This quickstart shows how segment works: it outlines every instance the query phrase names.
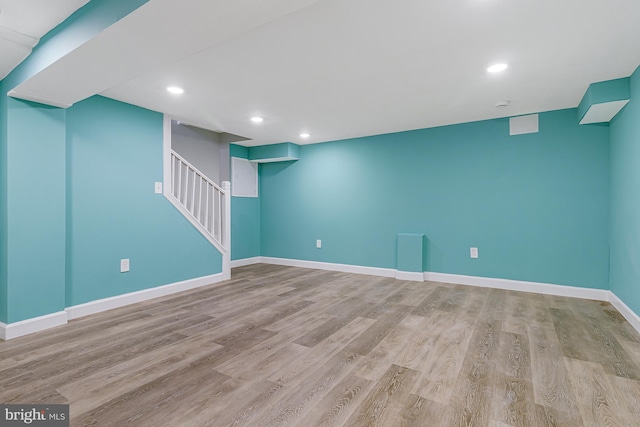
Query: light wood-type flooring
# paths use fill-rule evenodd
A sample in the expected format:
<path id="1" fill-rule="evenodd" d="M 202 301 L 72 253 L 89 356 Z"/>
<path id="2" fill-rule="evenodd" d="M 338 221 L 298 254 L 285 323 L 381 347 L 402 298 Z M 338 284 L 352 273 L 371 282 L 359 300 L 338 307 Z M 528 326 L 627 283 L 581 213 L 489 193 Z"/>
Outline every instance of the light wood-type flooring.
<path id="1" fill-rule="evenodd" d="M 132 426 L 519 426 L 640 426 L 640 336 L 611 305 L 603 302 L 429 282 L 411 282 L 371 276 L 259 264 L 235 269 L 230 281 L 74 320 L 67 325 L 0 344 L 0 403 L 70 403 L 71 425 Z"/>

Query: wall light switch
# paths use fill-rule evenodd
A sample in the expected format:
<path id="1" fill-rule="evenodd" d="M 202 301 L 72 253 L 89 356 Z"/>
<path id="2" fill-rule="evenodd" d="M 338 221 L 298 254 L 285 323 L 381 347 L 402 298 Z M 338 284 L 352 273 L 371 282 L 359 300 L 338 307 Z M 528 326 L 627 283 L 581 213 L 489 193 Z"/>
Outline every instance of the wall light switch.
<path id="1" fill-rule="evenodd" d="M 128 259 L 121 259 L 120 262 L 120 269 L 121 273 L 130 271 L 130 260 Z"/>
<path id="2" fill-rule="evenodd" d="M 162 194 L 163 190 L 163 183 L 161 182 L 155 182 L 155 193 L 158 194 Z"/>
<path id="3" fill-rule="evenodd" d="M 319 238 L 317 241 L 316 239 L 316 248 L 321 248 L 322 246 L 322 242 Z"/>
<path id="4" fill-rule="evenodd" d="M 478 248 L 476 247 L 471 247 L 470 250 L 470 257 L 475 259 L 479 257 L 478 252 Z"/>

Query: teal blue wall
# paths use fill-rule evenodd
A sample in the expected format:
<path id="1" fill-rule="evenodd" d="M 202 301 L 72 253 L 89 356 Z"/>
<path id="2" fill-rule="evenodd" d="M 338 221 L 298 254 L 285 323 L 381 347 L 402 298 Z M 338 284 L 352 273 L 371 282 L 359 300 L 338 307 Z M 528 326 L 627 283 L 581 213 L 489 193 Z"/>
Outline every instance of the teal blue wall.
<path id="1" fill-rule="evenodd" d="M 234 157 L 248 159 L 249 155 L 249 148 L 235 144 L 230 144 L 230 157 Z"/>
<path id="2" fill-rule="evenodd" d="M 636 313 L 640 314 L 640 67 L 631 77 L 631 100 L 610 124 L 611 164 L 611 265 L 610 288 L 620 298 Z"/>
<path id="3" fill-rule="evenodd" d="M 413 272 L 423 272 L 424 270 L 423 262 L 424 258 L 424 244 L 425 236 L 422 234 L 399 233 L 397 237 L 397 248 L 396 267 L 398 271 Z"/>
<path id="4" fill-rule="evenodd" d="M 243 197 L 232 197 L 231 210 L 232 244 L 231 259 L 235 260 L 260 256 L 260 190 L 259 197 L 255 198 Z M 246 147 L 230 144 L 230 157 L 249 158 L 249 151 Z"/>
<path id="5" fill-rule="evenodd" d="M 261 255 L 378 267 L 395 268 L 395 238 L 398 233 L 424 233 L 427 238 L 424 265 L 427 271 L 532 281 L 604 289 L 608 288 L 609 192 L 608 127 L 604 126 L 578 126 L 575 108 L 540 114 L 540 133 L 510 137 L 507 118 L 320 144 L 302 146 L 298 162 L 263 164 L 260 170 L 261 214 Z M 473 246 L 479 248 L 480 259 L 470 259 L 468 249 Z M 322 239 L 322 249 L 315 249 L 315 239 Z"/>
<path id="6" fill-rule="evenodd" d="M 65 142 L 65 111 L 7 98 L 7 92 L 146 2 L 148 0 L 93 0 L 79 10 L 42 38 L 29 57 L 0 82 L 0 306 L 0 321 L 8 323 L 61 310 L 65 307 L 65 229 L 66 225 Z"/>
<path id="7" fill-rule="evenodd" d="M 7 323 L 7 223 L 7 160 L 6 156 L 7 144 L 7 106 L 6 87 L 4 81 L 0 81 L 0 322 Z"/>
<path id="8" fill-rule="evenodd" d="M 70 219 L 68 234 L 68 262 L 66 304 L 70 306 L 97 299 L 221 272 L 221 255 L 162 195 L 154 194 L 154 181 L 162 181 L 162 115 L 130 105 L 96 96 L 68 108 L 67 118 L 68 158 L 69 165 L 67 180 L 69 188 L 68 214 Z M 128 273 L 119 273 L 120 258 L 130 258 L 132 270 Z"/>
<path id="9" fill-rule="evenodd" d="M 7 289 L 7 322 L 14 322 L 58 311 L 64 310 L 65 273 L 65 110 L 12 99 L 7 99 L 7 157 Z"/>
<path id="10" fill-rule="evenodd" d="M 260 202 L 258 198 L 232 197 L 232 219 L 231 223 L 232 231 L 232 254 L 231 259 L 235 260 L 260 256 Z"/>
<path id="11" fill-rule="evenodd" d="M 590 84 L 582 100 L 578 106 L 578 121 L 581 121 L 590 108 L 594 105 L 602 103 L 606 103 L 615 101 L 628 100 L 630 95 L 629 90 L 629 77 L 599 82 Z"/>

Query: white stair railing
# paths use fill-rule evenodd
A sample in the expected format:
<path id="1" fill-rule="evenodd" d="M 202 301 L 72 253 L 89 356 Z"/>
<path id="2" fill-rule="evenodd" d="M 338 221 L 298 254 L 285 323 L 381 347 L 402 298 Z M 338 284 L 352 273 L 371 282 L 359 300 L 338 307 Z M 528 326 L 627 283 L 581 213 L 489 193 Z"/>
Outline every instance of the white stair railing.
<path id="1" fill-rule="evenodd" d="M 230 253 L 230 185 L 228 181 L 223 182 L 221 188 L 176 152 L 171 150 L 171 194 L 176 201 L 190 218 L 192 222 L 196 222 L 203 233 L 217 246 L 222 249 L 228 254 Z"/>

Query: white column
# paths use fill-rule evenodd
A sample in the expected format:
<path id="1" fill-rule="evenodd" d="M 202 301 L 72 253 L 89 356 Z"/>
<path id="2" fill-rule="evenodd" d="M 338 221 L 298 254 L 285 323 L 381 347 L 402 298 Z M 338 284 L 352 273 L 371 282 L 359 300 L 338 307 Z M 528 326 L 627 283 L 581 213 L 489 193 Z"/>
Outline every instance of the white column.
<path id="1" fill-rule="evenodd" d="M 163 116 L 163 194 L 165 195 L 172 194 L 173 176 L 172 170 L 175 170 L 175 168 L 172 169 L 173 159 L 171 155 L 172 151 L 171 144 L 171 117 L 165 113 Z"/>
<path id="2" fill-rule="evenodd" d="M 228 180 L 221 183 L 224 194 L 223 228 L 222 233 L 222 245 L 226 251 L 223 255 L 222 265 L 224 281 L 231 278 L 231 184 Z"/>

